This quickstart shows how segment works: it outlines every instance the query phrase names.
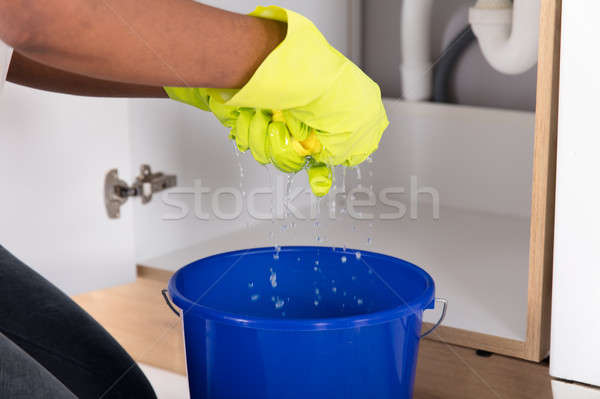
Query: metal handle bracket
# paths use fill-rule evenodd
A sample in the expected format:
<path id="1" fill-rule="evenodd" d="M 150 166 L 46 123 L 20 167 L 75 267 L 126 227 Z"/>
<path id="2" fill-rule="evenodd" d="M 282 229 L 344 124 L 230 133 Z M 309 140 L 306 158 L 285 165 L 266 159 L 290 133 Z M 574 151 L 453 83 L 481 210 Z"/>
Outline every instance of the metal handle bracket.
<path id="1" fill-rule="evenodd" d="M 420 339 L 425 337 L 432 333 L 435 329 L 437 329 L 443 321 L 445 318 L 447 310 L 448 302 L 446 299 L 439 298 L 435 298 L 435 303 L 441 303 L 443 307 L 441 315 L 439 319 L 429 330 L 419 336 Z"/>
<path id="2" fill-rule="evenodd" d="M 166 289 L 162 289 L 161 293 L 166 303 L 173 312 L 179 317 L 180 317 L 180 313 L 175 307 L 172 303 L 168 295 L 168 290 Z"/>

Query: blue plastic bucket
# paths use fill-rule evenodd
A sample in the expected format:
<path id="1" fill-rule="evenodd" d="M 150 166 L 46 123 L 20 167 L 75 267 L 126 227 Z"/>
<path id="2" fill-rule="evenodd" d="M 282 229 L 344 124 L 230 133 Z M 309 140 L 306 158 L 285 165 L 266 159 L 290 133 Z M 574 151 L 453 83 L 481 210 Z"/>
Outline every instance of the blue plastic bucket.
<path id="1" fill-rule="evenodd" d="M 243 398 L 261 399 L 352 398 L 411 398 L 413 389 L 423 311 L 434 306 L 434 281 L 424 270 L 406 261 L 376 253 L 320 247 L 283 247 L 277 254 L 273 248 L 252 249 L 220 254 L 202 259 L 180 269 L 170 280 L 168 290 L 173 301 L 182 311 L 188 375 L 191 397 L 216 399 Z"/>

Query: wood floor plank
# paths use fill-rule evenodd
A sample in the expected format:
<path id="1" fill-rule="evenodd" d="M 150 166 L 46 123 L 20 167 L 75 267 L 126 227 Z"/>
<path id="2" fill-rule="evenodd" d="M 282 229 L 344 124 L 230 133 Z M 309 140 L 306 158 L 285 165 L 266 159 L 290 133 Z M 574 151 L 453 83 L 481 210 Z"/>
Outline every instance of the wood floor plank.
<path id="1" fill-rule="evenodd" d="M 535 363 L 493 354 L 491 357 L 481 357 L 476 354 L 475 350 L 442 343 L 430 340 L 423 340 L 420 347 L 414 399 L 499 399 L 552 399 L 551 385 L 547 365 Z"/>
<path id="2" fill-rule="evenodd" d="M 476 355 L 474 350 L 430 340 L 423 340 L 420 349 L 414 399 L 552 399 L 548 366 L 497 355 L 485 358 Z M 165 304 L 160 292 L 167 283 L 147 278 L 139 278 L 135 283 L 80 295 L 73 298 L 106 328 L 137 361 L 185 375 L 185 358 L 180 321 Z"/>
<path id="3" fill-rule="evenodd" d="M 165 288 L 166 284 L 157 280 L 139 278 L 136 283 L 88 293 L 72 298 L 106 328 L 136 361 L 165 369 L 182 374 L 186 374 L 182 332 L 179 318 L 167 307 L 161 295 L 161 289 Z"/>

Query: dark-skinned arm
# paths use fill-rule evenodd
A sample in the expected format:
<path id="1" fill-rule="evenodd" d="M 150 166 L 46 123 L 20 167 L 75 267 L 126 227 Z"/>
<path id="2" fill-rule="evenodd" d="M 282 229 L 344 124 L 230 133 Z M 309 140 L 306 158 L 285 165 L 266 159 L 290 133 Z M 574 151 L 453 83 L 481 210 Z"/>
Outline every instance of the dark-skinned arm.
<path id="1" fill-rule="evenodd" d="M 15 51 L 12 58 L 7 78 L 9 82 L 42 90 L 83 96 L 104 97 L 142 97 L 147 98 L 166 97 L 166 94 L 162 88 L 142 85 L 124 83 L 92 78 L 82 75 L 68 72 L 44 65 L 30 59 Z"/>
<path id="2" fill-rule="evenodd" d="M 124 82 L 153 87 L 176 86 L 237 88 L 243 86 L 266 57 L 285 37 L 286 25 L 279 22 L 229 12 L 187 0 L 0 0 L 0 38 L 25 57 L 57 69 L 108 81 Z"/>

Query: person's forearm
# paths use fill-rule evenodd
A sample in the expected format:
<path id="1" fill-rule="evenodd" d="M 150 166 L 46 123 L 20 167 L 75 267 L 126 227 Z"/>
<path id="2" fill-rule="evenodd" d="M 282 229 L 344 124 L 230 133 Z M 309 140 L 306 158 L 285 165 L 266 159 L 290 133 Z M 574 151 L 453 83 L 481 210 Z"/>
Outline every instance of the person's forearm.
<path id="1" fill-rule="evenodd" d="M 0 38 L 29 58 L 60 69 L 100 79 L 133 83 L 151 86 L 181 86 L 237 88 L 243 86 L 266 57 L 285 36 L 285 25 L 278 22 L 236 14 L 186 0 L 48 0 L 44 1 L 0 0 Z"/>
<path id="2" fill-rule="evenodd" d="M 166 97 L 165 91 L 160 87 L 156 87 L 95 79 L 83 75 L 71 73 L 41 64 L 26 57 L 16 51 L 12 58 L 7 78 L 11 82 L 21 85 L 43 90 L 77 95 L 101 97 L 142 97 L 149 98 Z"/>

